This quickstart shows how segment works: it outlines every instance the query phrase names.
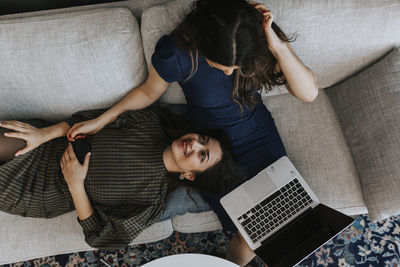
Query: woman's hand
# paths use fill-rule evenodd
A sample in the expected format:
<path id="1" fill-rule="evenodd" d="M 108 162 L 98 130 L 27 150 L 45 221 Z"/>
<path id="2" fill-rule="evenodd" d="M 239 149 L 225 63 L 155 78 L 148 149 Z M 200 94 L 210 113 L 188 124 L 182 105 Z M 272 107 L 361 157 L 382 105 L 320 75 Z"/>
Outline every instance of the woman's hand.
<path id="1" fill-rule="evenodd" d="M 16 152 L 14 156 L 18 156 L 26 153 L 34 149 L 47 141 L 46 134 L 45 130 L 37 128 L 26 123 L 21 122 L 17 121 L 1 121 L 0 126 L 7 129 L 14 130 L 14 132 L 10 132 L 4 133 L 4 136 L 11 138 L 16 138 L 25 140 L 27 144 L 26 147 Z"/>
<path id="2" fill-rule="evenodd" d="M 79 187 L 84 185 L 84 181 L 86 177 L 88 169 L 90 156 L 90 152 L 86 154 L 83 165 L 80 164 L 73 150 L 71 143 L 69 143 L 67 148 L 64 153 L 61 159 L 60 163 L 63 175 L 70 189 L 73 188 Z"/>
<path id="3" fill-rule="evenodd" d="M 280 39 L 272 28 L 272 24 L 274 20 L 274 15 L 271 10 L 270 10 L 265 6 L 262 4 L 253 1 L 249 1 L 249 5 L 250 4 L 255 8 L 262 14 L 264 18 L 262 24 L 265 33 L 267 37 L 268 44 L 268 48 L 274 53 L 280 49 L 281 47 L 285 45 L 285 42 Z"/>
<path id="4" fill-rule="evenodd" d="M 95 134 L 101 130 L 105 125 L 103 124 L 99 118 L 81 122 L 75 124 L 68 130 L 67 135 L 68 140 L 73 141 L 75 141 L 75 137 L 78 135 L 91 135 Z"/>

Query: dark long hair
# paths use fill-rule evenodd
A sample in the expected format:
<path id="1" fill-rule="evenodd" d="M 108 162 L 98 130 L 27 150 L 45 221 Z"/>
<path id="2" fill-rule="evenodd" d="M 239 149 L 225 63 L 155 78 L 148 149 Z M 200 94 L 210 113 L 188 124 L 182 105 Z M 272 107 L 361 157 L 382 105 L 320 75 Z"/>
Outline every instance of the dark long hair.
<path id="1" fill-rule="evenodd" d="M 181 185 L 189 186 L 201 192 L 216 194 L 225 192 L 233 186 L 243 182 L 245 178 L 245 174 L 242 168 L 235 161 L 233 157 L 233 152 L 231 143 L 227 135 L 222 130 L 216 129 L 198 129 L 194 127 L 186 120 L 181 116 L 174 113 L 168 109 L 163 107 L 157 106 L 156 108 L 162 126 L 167 137 L 171 143 L 175 140 L 189 133 L 195 133 L 208 136 L 218 140 L 222 151 L 222 159 L 202 173 L 196 173 L 195 181 L 181 180 L 179 178 L 179 174 L 171 175 L 171 190 Z"/>
<path id="2" fill-rule="evenodd" d="M 256 91 L 271 90 L 273 85 L 281 85 L 285 83 L 283 73 L 276 71 L 277 60 L 268 48 L 266 35 L 262 26 L 263 15 L 245 0 L 199 0 L 192 3 L 190 12 L 172 32 L 178 45 L 190 53 L 192 60 L 192 72 L 187 79 L 189 79 L 197 69 L 198 61 L 198 54 L 210 60 L 225 66 L 239 66 L 240 68 L 234 71 L 232 98 L 239 106 L 242 102 L 246 107 L 250 107 L 260 101 L 259 97 L 250 91 L 254 88 Z M 289 39 L 279 27 L 273 21 L 272 28 L 280 39 L 287 42 L 294 41 Z"/>

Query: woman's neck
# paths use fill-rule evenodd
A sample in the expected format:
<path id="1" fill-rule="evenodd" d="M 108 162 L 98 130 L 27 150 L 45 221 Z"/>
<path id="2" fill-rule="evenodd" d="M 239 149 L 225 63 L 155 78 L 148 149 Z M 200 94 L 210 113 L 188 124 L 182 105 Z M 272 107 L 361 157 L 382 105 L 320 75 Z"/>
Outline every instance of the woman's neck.
<path id="1" fill-rule="evenodd" d="M 164 150 L 163 155 L 163 162 L 165 166 L 166 169 L 170 172 L 180 172 L 174 160 L 173 159 L 172 154 L 172 150 L 171 145 Z"/>

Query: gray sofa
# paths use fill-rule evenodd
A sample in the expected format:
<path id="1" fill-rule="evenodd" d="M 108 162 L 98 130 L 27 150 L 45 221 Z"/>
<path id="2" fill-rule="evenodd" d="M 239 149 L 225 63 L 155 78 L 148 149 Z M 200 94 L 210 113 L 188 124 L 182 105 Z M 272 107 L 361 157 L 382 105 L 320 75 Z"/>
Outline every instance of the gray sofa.
<path id="1" fill-rule="evenodd" d="M 172 30 L 188 10 L 188 1 L 130 1 L 5 16 L 0 17 L 0 119 L 11 119 L 39 117 L 47 119 L 60 120 L 78 110 L 108 107 L 145 80 L 152 52 L 158 38 Z M 336 114 L 324 89 L 339 82 L 375 61 L 394 47 L 400 40 L 400 3 L 396 0 L 339 0 L 335 1 L 307 0 L 271 0 L 266 3 L 274 11 L 277 23 L 289 34 L 297 33 L 297 40 L 292 44 L 301 60 L 317 74 L 320 93 L 313 103 L 304 103 L 289 95 L 284 88 L 279 87 L 263 96 L 263 101 L 272 113 L 290 158 L 322 202 L 349 215 L 367 213 L 359 176 Z M 41 219 L 23 218 L 0 212 L 0 265 L 45 256 L 93 249 L 85 243 L 82 231 L 76 220 L 76 213 L 72 212 L 53 219 Z M 168 237 L 173 231 L 186 232 L 200 232 L 221 229 L 221 225 L 213 211 L 198 213 L 190 213 L 153 225 L 137 237 L 131 244 L 151 242 Z M 173 104 L 186 103 L 178 84 L 173 84 L 162 97 L 161 102 Z"/>

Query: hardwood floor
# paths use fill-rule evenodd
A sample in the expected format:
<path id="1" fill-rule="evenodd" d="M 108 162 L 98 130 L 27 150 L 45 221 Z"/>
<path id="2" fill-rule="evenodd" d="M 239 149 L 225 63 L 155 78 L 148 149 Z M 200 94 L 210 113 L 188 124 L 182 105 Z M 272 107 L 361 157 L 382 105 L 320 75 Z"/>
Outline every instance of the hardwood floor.
<path id="1" fill-rule="evenodd" d="M 17 13 L 34 11 L 50 9 L 61 8 L 75 6 L 94 4 L 101 3 L 120 1 L 121 0 L 61 0 L 0 0 L 0 15 L 10 14 Z"/>

